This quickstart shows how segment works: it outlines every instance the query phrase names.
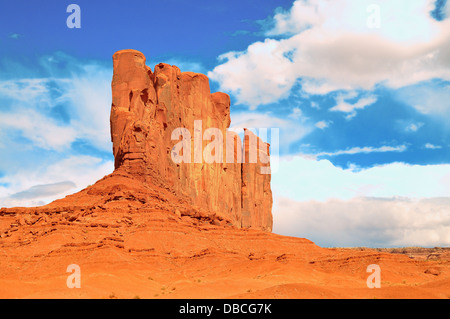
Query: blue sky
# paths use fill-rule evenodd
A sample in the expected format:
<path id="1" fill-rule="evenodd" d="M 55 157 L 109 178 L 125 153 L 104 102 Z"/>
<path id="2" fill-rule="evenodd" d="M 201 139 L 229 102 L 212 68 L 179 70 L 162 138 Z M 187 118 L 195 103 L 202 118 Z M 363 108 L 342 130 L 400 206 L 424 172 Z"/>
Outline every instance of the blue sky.
<path id="1" fill-rule="evenodd" d="M 450 6 L 445 0 L 386 0 L 208 1 L 109 1 L 59 1 L 0 1 L 0 206 L 26 206 L 42 204 L 84 188 L 113 170 L 109 131 L 109 115 L 111 100 L 112 54 L 118 50 L 132 48 L 144 53 L 151 68 L 159 62 L 174 64 L 183 70 L 208 74 L 213 91 L 223 91 L 231 95 L 232 127 L 280 127 L 279 164 L 272 177 L 274 200 L 274 231 L 281 234 L 306 237 L 324 246 L 364 246 L 450 245 L 450 212 L 447 199 L 450 195 Z M 81 29 L 69 29 L 66 25 L 67 5 L 77 3 L 81 9 Z"/>

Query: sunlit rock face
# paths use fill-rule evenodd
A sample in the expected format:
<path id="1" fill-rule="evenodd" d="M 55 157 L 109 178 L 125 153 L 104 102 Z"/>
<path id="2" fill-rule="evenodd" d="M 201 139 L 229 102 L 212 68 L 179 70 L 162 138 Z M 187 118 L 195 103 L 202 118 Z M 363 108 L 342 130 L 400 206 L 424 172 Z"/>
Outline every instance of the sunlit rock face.
<path id="1" fill-rule="evenodd" d="M 201 73 L 181 72 L 178 67 L 161 63 L 155 66 L 153 71 L 145 64 L 146 58 L 141 52 L 133 50 L 123 50 L 115 53 L 113 57 L 114 73 L 112 83 L 111 134 L 116 171 L 123 171 L 142 182 L 164 188 L 202 210 L 221 215 L 238 227 L 248 227 L 268 231 L 272 231 L 272 195 L 270 185 L 270 174 L 262 174 L 262 168 L 269 166 L 268 155 L 270 146 L 246 129 L 243 143 L 238 135 L 227 131 L 230 125 L 230 97 L 222 92 L 210 93 L 209 78 Z M 177 145 L 184 138 L 186 147 L 180 153 L 174 154 Z M 173 161 L 182 154 L 183 161 Z M 189 132 L 189 136 L 178 134 L 182 131 Z"/>

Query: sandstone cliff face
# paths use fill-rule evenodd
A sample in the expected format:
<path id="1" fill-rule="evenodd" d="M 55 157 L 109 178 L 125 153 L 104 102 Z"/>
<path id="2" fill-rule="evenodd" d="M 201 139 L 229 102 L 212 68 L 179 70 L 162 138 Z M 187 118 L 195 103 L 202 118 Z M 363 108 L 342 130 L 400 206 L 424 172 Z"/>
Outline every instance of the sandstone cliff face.
<path id="1" fill-rule="evenodd" d="M 116 171 L 124 172 L 145 183 L 164 188 L 202 210 L 221 215 L 239 227 L 249 227 L 268 231 L 272 230 L 272 196 L 270 186 L 270 174 L 261 174 L 261 168 L 270 165 L 267 161 L 269 146 L 247 130 L 243 145 L 238 135 L 226 131 L 230 124 L 230 100 L 228 95 L 219 92 L 211 94 L 208 79 L 205 75 L 189 72 L 182 72 L 175 66 L 161 63 L 155 66 L 154 73 L 145 63 L 145 56 L 136 50 L 121 50 L 113 55 L 114 73 L 112 83 L 111 132 Z M 182 138 L 172 140 L 172 133 L 178 128 L 184 128 L 191 133 L 191 163 L 176 163 L 173 159 L 174 147 Z M 212 148 L 213 142 L 222 142 L 217 136 L 211 137 L 204 133 L 210 128 L 217 128 L 223 133 L 223 147 Z M 255 161 L 249 163 L 252 154 L 259 154 Z M 195 140 L 195 136 L 200 136 L 201 141 Z M 253 139 L 256 143 L 249 143 Z"/>

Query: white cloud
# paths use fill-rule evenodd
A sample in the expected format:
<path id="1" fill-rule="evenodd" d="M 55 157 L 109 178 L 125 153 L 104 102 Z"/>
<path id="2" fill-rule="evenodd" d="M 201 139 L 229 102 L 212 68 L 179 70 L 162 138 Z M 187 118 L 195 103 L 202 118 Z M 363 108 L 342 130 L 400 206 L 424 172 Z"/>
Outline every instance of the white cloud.
<path id="1" fill-rule="evenodd" d="M 316 109 L 320 109 L 320 108 L 319 104 L 315 102 L 311 102 L 311 107 Z"/>
<path id="2" fill-rule="evenodd" d="M 271 103 L 287 97 L 295 83 L 300 81 L 304 92 L 315 94 L 324 94 L 338 90 L 371 90 L 380 83 L 393 88 L 399 88 L 436 78 L 450 80 L 450 18 L 439 23 L 431 18 L 429 12 L 433 9 L 434 1 L 412 0 L 383 1 L 371 0 L 354 1 L 350 0 L 330 1 L 326 0 L 297 0 L 290 11 L 276 14 L 274 18 L 275 26 L 267 32 L 268 36 L 280 35 L 289 37 L 281 39 L 267 39 L 263 42 L 252 43 L 244 52 L 231 52 L 220 56 L 223 63 L 209 73 L 210 78 L 219 82 L 221 89 L 235 95 L 240 103 L 244 103 L 254 108 L 261 104 Z M 367 26 L 367 20 L 370 15 L 366 10 L 369 4 L 378 4 L 381 9 L 381 29 L 372 29 Z"/>
<path id="3" fill-rule="evenodd" d="M 320 121 L 316 123 L 315 126 L 320 129 L 324 129 L 328 127 L 329 127 L 329 126 L 331 122 L 329 121 Z"/>
<path id="4" fill-rule="evenodd" d="M 403 152 L 407 150 L 407 146 L 405 145 L 402 145 L 398 146 L 382 146 L 377 148 L 371 147 L 354 147 L 349 149 L 336 151 L 334 152 L 322 152 L 310 155 L 311 154 L 307 154 L 306 157 L 315 158 L 326 156 L 327 156 L 350 155 L 364 153 L 366 154 L 371 153 L 395 152 Z"/>
<path id="5" fill-rule="evenodd" d="M 395 163 L 358 170 L 338 168 L 329 161 L 310 159 L 297 156 L 285 156 L 280 158 L 278 170 L 271 177 L 272 190 L 274 198 L 273 214 L 274 218 L 274 233 L 308 238 L 323 246 L 367 246 L 378 247 L 401 246 L 449 246 L 450 240 L 450 165 L 410 165 L 403 163 Z M 349 154 L 375 150 L 372 148 L 361 148 L 344 151 Z M 379 148 L 386 151 L 390 148 Z"/>
<path id="6" fill-rule="evenodd" d="M 95 64 L 83 66 L 83 73 L 80 75 L 74 75 L 70 80 L 65 96 L 67 102 L 69 103 L 73 117 L 71 125 L 76 129 L 78 137 L 91 142 L 93 146 L 101 150 L 110 152 L 112 149 L 110 138 L 110 114 L 112 97 L 111 96 L 111 88 L 112 70 Z"/>
<path id="7" fill-rule="evenodd" d="M 296 107 L 292 110 L 292 113 L 288 116 L 294 119 L 298 119 L 302 116 L 302 112 L 300 108 Z"/>
<path id="8" fill-rule="evenodd" d="M 420 122 L 421 123 L 412 123 L 408 125 L 405 129 L 405 131 L 410 132 L 416 132 L 425 124 Z"/>
<path id="9" fill-rule="evenodd" d="M 430 143 L 426 143 L 428 144 L 425 144 L 425 148 L 430 149 L 442 149 L 442 146 L 435 145 Z"/>
<path id="10" fill-rule="evenodd" d="M 279 161 L 279 168 L 272 176 L 271 183 L 274 197 L 282 196 L 299 201 L 325 201 L 331 199 L 349 200 L 356 196 L 383 197 L 393 197 L 397 196 L 415 198 L 440 197 L 450 197 L 450 165 L 446 164 L 421 166 L 422 165 L 410 165 L 402 163 L 393 163 L 361 170 L 344 169 L 334 166 L 329 160 L 317 160 L 294 156 L 282 156 Z"/>
<path id="11" fill-rule="evenodd" d="M 325 202 L 318 202 L 314 201 L 300 202 L 286 198 L 280 197 L 275 200 L 274 217 L 274 232 L 281 234 L 307 238 L 322 246 L 340 247 L 359 246 L 384 247 L 426 246 L 430 247 L 450 245 L 450 212 L 448 208 L 450 204 L 450 198 L 435 198 L 420 200 L 404 198 L 355 198 L 348 200 L 329 200 Z"/>
<path id="12" fill-rule="evenodd" d="M 25 68 L 18 63 L 14 64 L 16 78 L 0 79 L 0 95 L 2 103 L 0 113 L 0 135 L 2 142 L 0 146 L 5 155 L 0 162 L 3 175 L 0 179 L 0 206 L 30 206 L 41 205 L 83 188 L 113 171 L 113 162 L 93 156 L 73 155 L 77 152 L 72 147 L 75 141 L 82 141 L 100 151 L 111 152 L 109 121 L 111 102 L 111 88 L 112 68 L 107 67 L 96 61 L 81 61 L 60 53 L 50 56 L 41 58 L 36 69 L 26 69 L 26 77 L 20 77 Z"/>
<path id="13" fill-rule="evenodd" d="M 219 82 L 222 90 L 226 91 L 230 91 L 235 94 L 239 103 L 247 103 L 252 111 L 260 104 L 267 104 L 289 95 L 289 92 L 296 78 L 294 74 L 290 71 L 292 64 L 284 54 L 289 51 L 280 41 L 268 39 L 264 42 L 258 42 L 249 46 L 245 53 L 239 52 L 230 52 L 220 56 L 220 61 L 226 61 L 225 63 L 216 67 L 212 72 L 208 72 L 209 78 Z"/>
<path id="14" fill-rule="evenodd" d="M 389 39 L 408 42 L 414 40 L 427 41 L 436 31 L 437 26 L 429 16 L 429 12 L 433 9 L 435 1 L 399 0 L 394 1 L 378 0 L 361 0 L 357 2 L 350 0 L 331 1 L 327 0 L 297 0 L 290 10 L 279 12 L 273 17 L 274 27 L 265 33 L 270 36 L 277 35 L 296 35 L 307 29 L 318 28 L 325 30 L 336 30 L 340 32 L 350 32 L 379 34 Z M 374 12 L 373 6 L 377 6 L 380 10 L 380 28 L 371 28 L 368 23 Z"/>
<path id="15" fill-rule="evenodd" d="M 111 151 L 109 120 L 111 101 L 111 89 L 110 84 L 112 77 L 112 70 L 94 62 L 85 63 L 77 61 L 70 57 L 63 56 L 65 62 L 72 64 L 69 69 L 74 71 L 70 76 L 60 77 L 33 78 L 0 80 L 0 95 L 6 104 L 0 114 L 0 131 L 15 129 L 20 131 L 24 137 L 34 142 L 34 146 L 60 151 L 65 148 L 70 148 L 70 144 L 77 139 L 84 139 L 100 150 Z M 59 104 L 66 108 L 71 120 L 67 123 L 58 122 L 50 115 L 52 109 Z M 53 69 L 61 57 L 44 59 L 43 66 L 49 73 L 53 73 Z"/>
<path id="16" fill-rule="evenodd" d="M 21 132 L 24 137 L 32 141 L 34 145 L 44 149 L 61 151 L 65 149 L 70 148 L 70 144 L 75 141 L 77 135 L 76 130 L 72 127 L 58 125 L 53 119 L 46 117 L 32 109 L 26 109 L 20 108 L 11 113 L 0 113 L 0 130 L 4 131 L 17 130 Z"/>
<path id="17" fill-rule="evenodd" d="M 349 95 L 351 96 L 339 94 L 336 98 L 336 105 L 329 110 L 332 111 L 336 111 L 341 112 L 348 113 L 347 118 L 355 117 L 357 109 L 362 109 L 373 104 L 377 101 L 377 98 L 374 96 L 361 97 L 354 103 L 345 102 L 349 99 L 354 98 L 353 94 Z"/>
<path id="18" fill-rule="evenodd" d="M 91 156 L 72 156 L 44 167 L 25 167 L 20 171 L 12 175 L 7 175 L 0 178 L 0 183 L 9 186 L 0 188 L 0 207 L 6 207 L 23 206 L 21 207 L 40 205 L 48 203 L 54 200 L 76 192 L 80 190 L 102 178 L 106 175 L 112 173 L 114 166 L 112 161 L 107 161 Z M 26 194 L 30 195 L 31 191 L 34 196 L 20 196 Z"/>
<path id="19" fill-rule="evenodd" d="M 48 95 L 48 91 L 47 82 L 54 79 L 48 78 L 36 78 L 32 79 L 28 79 L 6 80 L 0 82 L 0 95 L 3 97 L 7 97 L 12 99 L 21 101 L 26 102 L 34 100 L 49 102 L 50 100 Z"/>
<path id="20" fill-rule="evenodd" d="M 283 35 L 293 35 L 301 32 L 316 25 L 322 24 L 325 17 L 321 14 L 323 9 L 319 7 L 324 3 L 306 1 L 295 1 L 290 11 L 284 11 L 276 13 L 273 18 L 274 25 L 273 29 L 267 31 L 266 35 L 270 36 Z"/>
<path id="21" fill-rule="evenodd" d="M 397 90 L 395 96 L 398 100 L 412 106 L 418 111 L 424 114 L 436 117 L 448 121 L 450 118 L 450 85 L 448 84 L 439 82 L 435 83 L 431 82 L 432 83 L 422 83 L 417 85 L 413 85 Z"/>

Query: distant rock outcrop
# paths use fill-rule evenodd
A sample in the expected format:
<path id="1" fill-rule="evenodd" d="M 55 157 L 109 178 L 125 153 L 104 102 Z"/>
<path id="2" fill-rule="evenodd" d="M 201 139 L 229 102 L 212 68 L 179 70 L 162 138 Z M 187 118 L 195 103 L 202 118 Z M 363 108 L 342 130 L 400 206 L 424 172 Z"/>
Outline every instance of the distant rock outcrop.
<path id="1" fill-rule="evenodd" d="M 208 79 L 205 75 L 191 72 L 181 72 L 178 67 L 161 63 L 155 66 L 154 72 L 145 64 L 146 58 L 141 52 L 133 50 L 123 50 L 115 53 L 113 57 L 114 71 L 112 86 L 111 132 L 116 171 L 129 175 L 143 183 L 163 188 L 201 210 L 216 214 L 225 218 L 238 227 L 248 227 L 268 231 L 272 231 L 272 195 L 270 185 L 270 174 L 263 174 L 260 169 L 268 166 L 269 145 L 263 142 L 250 131 L 246 130 L 243 146 L 240 137 L 234 133 L 226 132 L 230 124 L 230 99 L 228 95 L 220 92 L 211 94 Z M 183 128 L 192 134 L 189 140 L 191 148 L 191 163 L 173 161 L 174 146 L 180 141 L 176 128 Z M 217 128 L 222 133 L 223 143 L 216 144 L 211 142 L 222 142 L 217 136 L 203 133 L 210 128 Z M 211 151 L 211 144 L 224 146 Z M 194 136 L 200 136 L 200 142 L 195 140 Z"/>

